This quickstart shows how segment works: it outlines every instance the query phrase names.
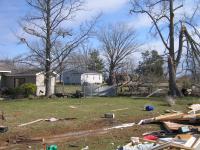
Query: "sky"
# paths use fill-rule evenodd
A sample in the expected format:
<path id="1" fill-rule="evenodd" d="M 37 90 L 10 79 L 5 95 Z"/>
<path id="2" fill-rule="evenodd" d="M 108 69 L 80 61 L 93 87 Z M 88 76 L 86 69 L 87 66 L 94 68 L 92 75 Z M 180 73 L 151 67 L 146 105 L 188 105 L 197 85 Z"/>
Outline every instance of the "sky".
<path id="1" fill-rule="evenodd" d="M 77 22 L 81 22 L 89 19 L 101 12 L 102 15 L 99 21 L 99 25 L 103 25 L 114 24 L 120 22 L 126 23 L 131 27 L 136 30 L 137 38 L 138 42 L 142 44 L 144 49 L 148 49 L 149 48 L 153 49 L 157 49 L 161 54 L 164 48 L 159 38 L 153 38 L 148 32 L 151 26 L 151 21 L 147 16 L 143 15 L 129 15 L 129 11 L 131 7 L 129 0 L 85 0 L 85 5 L 86 11 L 82 12 L 78 17 Z M 28 48 L 21 44 L 16 36 L 17 35 L 22 32 L 22 31 L 19 25 L 20 20 L 30 11 L 25 1 L 26 0 L 0 0 L 0 59 L 5 58 L 11 58 L 16 56 L 20 54 L 26 53 L 30 50 Z M 189 13 L 193 6 L 190 2 L 194 0 L 185 0 L 186 5 L 179 11 L 185 11 Z"/>

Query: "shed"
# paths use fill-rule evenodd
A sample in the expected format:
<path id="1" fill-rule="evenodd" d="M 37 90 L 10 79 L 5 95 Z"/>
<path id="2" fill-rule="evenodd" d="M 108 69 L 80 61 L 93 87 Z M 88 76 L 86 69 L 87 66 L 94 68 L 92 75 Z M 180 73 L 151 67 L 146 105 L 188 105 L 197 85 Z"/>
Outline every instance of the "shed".
<path id="1" fill-rule="evenodd" d="M 3 82 L 2 87 L 13 88 L 18 87 L 23 84 L 26 83 L 31 83 L 35 84 L 37 88 L 36 93 L 37 96 L 45 95 L 45 73 L 43 71 L 31 70 L 33 71 L 28 71 L 15 74 L 7 74 L 4 76 L 3 77 Z M 51 85 L 50 90 L 51 88 L 51 94 L 54 94 L 55 92 L 55 85 L 56 73 L 52 73 L 51 78 Z"/>

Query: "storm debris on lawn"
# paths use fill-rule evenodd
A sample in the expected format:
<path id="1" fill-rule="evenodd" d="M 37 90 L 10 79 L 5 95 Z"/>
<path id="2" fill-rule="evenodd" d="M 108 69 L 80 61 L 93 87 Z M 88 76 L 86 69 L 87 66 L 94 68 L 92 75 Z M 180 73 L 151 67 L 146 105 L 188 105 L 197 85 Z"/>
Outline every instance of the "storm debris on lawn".
<path id="1" fill-rule="evenodd" d="M 0 133 L 4 133 L 8 131 L 8 127 L 6 126 L 0 126 Z"/>
<path id="2" fill-rule="evenodd" d="M 119 111 L 128 110 L 130 108 L 122 108 L 118 109 L 110 110 L 113 112 Z"/>
<path id="3" fill-rule="evenodd" d="M 130 143 L 118 149 L 119 150 L 167 150 L 171 149 L 176 150 L 200 150 L 200 118 L 200 113 L 196 113 L 200 110 L 200 104 L 194 104 L 189 107 L 189 109 L 192 109 L 187 113 L 180 112 L 178 111 L 170 111 L 168 112 L 169 114 L 162 115 L 155 117 L 141 120 L 138 124 L 139 125 L 153 123 L 160 123 L 165 129 L 166 130 L 148 132 L 143 134 L 143 138 L 136 137 L 132 137 Z"/>
<path id="4" fill-rule="evenodd" d="M 115 114 L 113 113 L 105 113 L 104 116 L 104 118 L 113 118 L 114 119 L 115 118 Z"/>
<path id="5" fill-rule="evenodd" d="M 200 111 L 200 104 L 194 104 L 190 106 L 187 108 L 192 109 L 187 113 L 189 114 L 193 113 L 193 114 L 199 111 Z"/>
<path id="6" fill-rule="evenodd" d="M 25 126 L 39 122 L 43 121 L 52 122 L 60 121 L 67 120 L 74 120 L 78 118 L 57 118 L 51 117 L 53 118 L 45 119 L 39 119 L 26 123 L 25 123 L 18 125 L 18 127 L 22 127 Z"/>

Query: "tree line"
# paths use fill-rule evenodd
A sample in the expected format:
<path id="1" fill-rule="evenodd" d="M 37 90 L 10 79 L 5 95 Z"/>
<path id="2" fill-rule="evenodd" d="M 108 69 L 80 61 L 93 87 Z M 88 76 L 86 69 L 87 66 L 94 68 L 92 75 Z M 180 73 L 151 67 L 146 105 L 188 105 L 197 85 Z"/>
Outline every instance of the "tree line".
<path id="1" fill-rule="evenodd" d="M 96 16 L 90 20 L 74 26 L 72 22 L 75 20 L 76 16 L 83 12 L 85 3 L 81 0 L 25 0 L 32 11 L 21 20 L 20 25 L 24 32 L 25 36 L 18 35 L 19 40 L 29 48 L 29 53 L 15 58 L 16 62 L 41 68 L 45 71 L 45 76 L 46 96 L 50 96 L 50 78 L 53 71 L 56 71 L 61 74 L 65 69 L 79 67 L 107 74 L 107 82 L 110 86 L 116 83 L 116 73 L 123 72 L 130 74 L 134 73 L 138 75 L 144 80 L 156 80 L 164 78 L 165 72 L 167 73 L 166 77 L 169 82 L 169 94 L 172 96 L 180 96 L 182 95 L 177 86 L 176 77 L 180 65 L 184 71 L 189 73 L 193 76 L 194 80 L 198 80 L 197 76 L 200 72 L 200 60 L 199 41 L 200 35 L 198 27 L 197 17 L 199 17 L 199 4 L 197 0 L 194 11 L 188 17 L 185 13 L 181 16 L 175 13 L 185 5 L 184 0 L 130 0 L 130 12 L 131 15 L 143 14 L 148 16 L 152 22 L 151 32 L 154 36 L 159 37 L 165 49 L 165 53 L 160 56 L 156 50 L 150 50 L 142 51 L 141 44 L 137 40 L 137 35 L 134 26 L 129 26 L 124 23 L 120 23 L 113 25 L 108 25 L 96 30 L 96 26 L 101 15 Z M 136 52 L 141 53 L 142 59 L 137 66 L 133 61 L 132 54 Z M 95 37 L 100 44 L 96 48 L 91 47 L 86 43 Z M 178 38 L 178 49 L 175 48 L 176 40 Z M 164 70 L 163 65 L 167 63 L 168 68 Z"/>

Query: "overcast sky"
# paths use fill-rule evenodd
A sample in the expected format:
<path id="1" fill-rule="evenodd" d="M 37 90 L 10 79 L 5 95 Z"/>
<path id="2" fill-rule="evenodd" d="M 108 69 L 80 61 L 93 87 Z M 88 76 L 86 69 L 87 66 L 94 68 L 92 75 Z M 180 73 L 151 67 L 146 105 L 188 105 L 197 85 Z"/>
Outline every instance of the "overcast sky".
<path id="1" fill-rule="evenodd" d="M 130 7 L 129 0 L 86 0 L 85 4 L 87 11 L 82 13 L 79 17 L 78 21 L 84 21 L 101 12 L 103 14 L 99 20 L 99 24 L 111 24 L 119 22 L 123 22 L 127 24 L 135 29 L 137 34 L 138 40 L 141 43 L 145 43 L 145 48 L 151 47 L 152 49 L 154 48 L 161 52 L 162 52 L 163 48 L 161 41 L 152 37 L 148 32 L 151 25 L 151 23 L 147 16 L 141 15 L 137 16 L 129 14 Z M 15 35 L 21 31 L 20 27 L 19 27 L 18 23 L 22 17 L 30 11 L 27 6 L 25 0 L 0 0 L 0 54 L 0 58 L 11 57 L 17 56 L 17 55 L 28 52 L 28 48 L 20 44 L 18 40 Z M 185 11 L 190 13 L 194 6 L 192 2 L 194 0 L 185 0 L 186 5 L 179 11 Z"/>

